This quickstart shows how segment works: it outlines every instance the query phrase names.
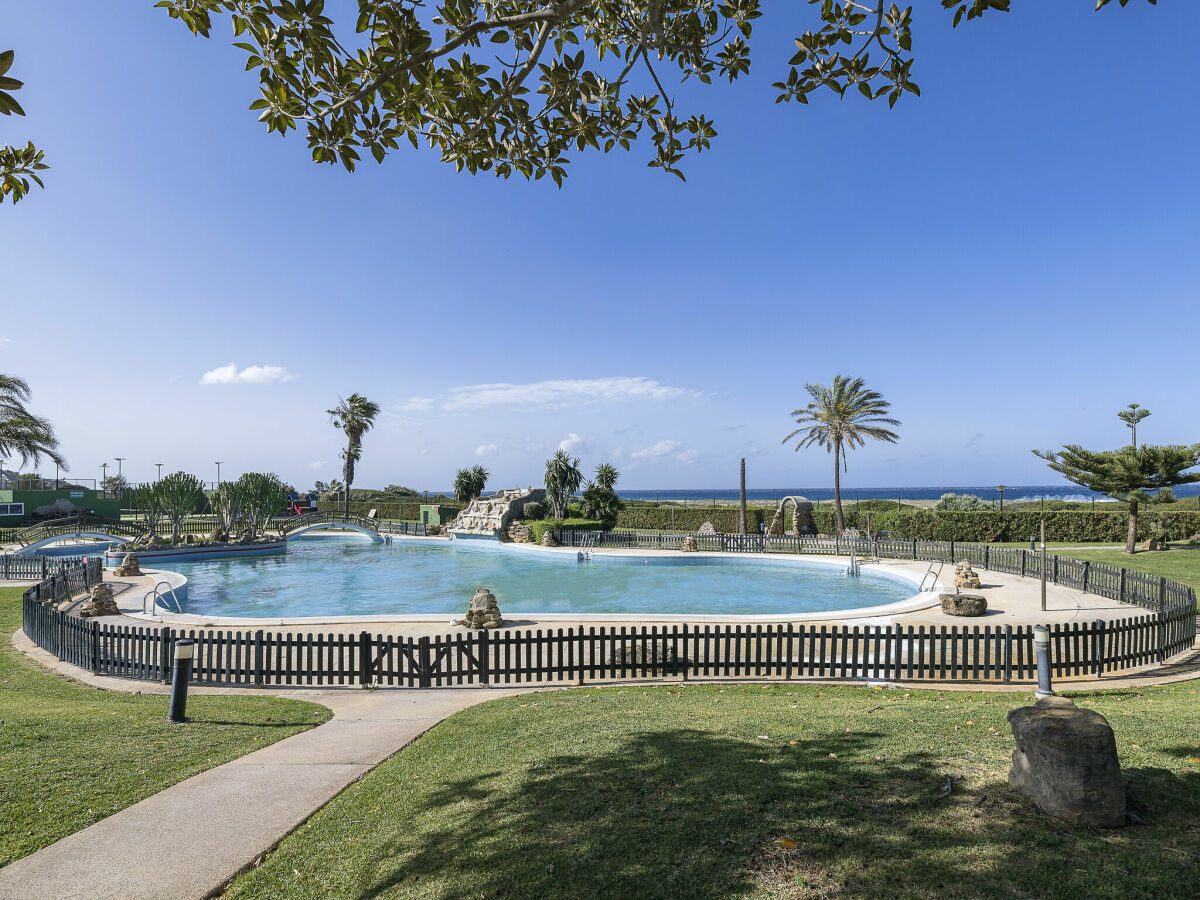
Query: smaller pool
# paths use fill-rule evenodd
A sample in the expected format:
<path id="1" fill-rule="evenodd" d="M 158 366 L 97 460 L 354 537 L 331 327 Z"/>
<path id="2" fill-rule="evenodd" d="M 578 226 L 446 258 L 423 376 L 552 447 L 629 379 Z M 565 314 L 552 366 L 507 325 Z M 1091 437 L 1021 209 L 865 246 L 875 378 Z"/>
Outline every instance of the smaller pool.
<path id="1" fill-rule="evenodd" d="M 461 615 L 474 589 L 484 586 L 494 592 L 505 616 L 516 614 L 779 615 L 845 610 L 893 603 L 914 596 L 917 588 L 911 579 L 868 571 L 857 578 L 845 577 L 843 565 L 791 559 L 677 555 L 662 557 L 594 555 L 590 562 L 579 562 L 573 553 L 552 553 L 483 541 L 443 543 L 397 540 L 387 546 L 353 538 L 316 537 L 289 542 L 288 553 L 251 559 L 217 559 L 164 565 L 190 579 L 184 612 L 208 616 L 270 618 L 417 615 Z"/>

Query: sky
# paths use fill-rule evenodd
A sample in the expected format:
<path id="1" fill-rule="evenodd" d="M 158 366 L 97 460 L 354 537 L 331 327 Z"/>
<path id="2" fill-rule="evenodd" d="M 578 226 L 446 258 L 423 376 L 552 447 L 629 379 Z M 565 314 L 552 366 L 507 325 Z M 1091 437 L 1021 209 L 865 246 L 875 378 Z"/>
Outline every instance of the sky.
<path id="1" fill-rule="evenodd" d="M 915 78 L 923 92 L 896 105 L 822 95 L 807 106 L 773 102 L 796 36 L 813 22 L 808 4 L 770 5 L 757 23 L 751 77 L 682 93 L 687 106 L 716 120 L 714 148 L 685 162 L 686 183 L 647 167 L 648 146 L 604 156 L 578 153 L 562 190 L 550 183 L 457 174 L 430 151 L 406 148 L 353 174 L 311 163 L 302 136 L 267 135 L 247 106 L 258 94 L 224 21 L 211 41 L 196 38 L 147 0 L 98 5 L 77 0 L 4 0 L 0 17 L 27 117 L 0 119 L 0 142 L 37 141 L 51 165 L 46 189 L 0 209 L 0 370 L 29 380 L 35 411 L 53 420 L 75 476 L 96 478 L 119 455 L 129 479 L 152 479 L 156 462 L 205 477 L 269 469 L 302 488 L 338 476 L 342 441 L 324 411 L 355 391 L 384 408 L 366 442 L 356 485 L 446 489 L 458 467 L 483 463 L 493 488 L 541 482 L 544 460 L 562 445 L 591 467 L 611 460 L 630 489 L 733 487 L 744 455 L 750 487 L 829 486 L 833 462 L 823 451 L 782 446 L 807 384 L 855 374 L 891 401 L 902 440 L 854 450 L 842 483 L 852 487 L 1055 483 L 1031 450 L 1071 443 L 1110 448 L 1128 441 L 1116 410 L 1132 401 L 1152 409 L 1138 439 L 1169 444 L 1197 441 L 1195 387 L 1200 241 L 1200 126 L 1191 65 L 1200 4 L 1185 0 L 1093 10 L 1093 0 L 1027 3 L 954 29 L 936 0 L 914 3 Z"/>

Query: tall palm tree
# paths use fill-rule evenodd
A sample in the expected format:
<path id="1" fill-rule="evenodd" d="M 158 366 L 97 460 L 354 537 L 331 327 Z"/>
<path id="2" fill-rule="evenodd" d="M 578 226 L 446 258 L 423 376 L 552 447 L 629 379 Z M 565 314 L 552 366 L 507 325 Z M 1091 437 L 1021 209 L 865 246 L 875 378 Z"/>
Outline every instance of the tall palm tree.
<path id="1" fill-rule="evenodd" d="M 49 421 L 30 412 L 25 405 L 31 399 L 31 392 L 27 382 L 19 377 L 0 373 L 0 458 L 20 457 L 22 465 L 29 461 L 38 462 L 41 457 L 45 457 L 65 471 L 69 470 L 64 458 L 58 451 L 58 443 L 53 427 Z"/>
<path id="2" fill-rule="evenodd" d="M 899 426 L 901 422 L 888 416 L 890 405 L 879 393 L 865 388 L 862 379 L 836 375 L 831 385 L 806 384 L 805 388 L 813 398 L 808 405 L 791 411 L 798 427 L 783 439 L 783 444 L 796 438 L 796 450 L 814 445 L 823 447 L 834 455 L 835 472 L 834 485 L 837 530 L 840 534 L 845 528 L 840 492 L 840 474 L 846 466 L 846 455 L 849 450 L 864 444 L 866 438 L 895 443 L 899 435 L 883 426 Z"/>
<path id="3" fill-rule="evenodd" d="M 342 451 L 345 498 L 344 505 L 344 518 L 348 519 L 350 507 L 350 489 L 355 475 L 355 465 L 362 455 L 362 437 L 373 426 L 374 420 L 380 410 L 379 405 L 354 392 L 347 398 L 339 398 L 339 404 L 333 409 L 327 411 L 333 425 L 345 433 L 347 440 L 346 450 Z"/>

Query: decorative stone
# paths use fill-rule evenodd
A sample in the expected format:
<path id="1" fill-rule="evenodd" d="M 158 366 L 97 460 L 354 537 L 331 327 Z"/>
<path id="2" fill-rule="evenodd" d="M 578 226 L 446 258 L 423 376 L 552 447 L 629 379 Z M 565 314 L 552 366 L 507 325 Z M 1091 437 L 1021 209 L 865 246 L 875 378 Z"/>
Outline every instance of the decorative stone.
<path id="1" fill-rule="evenodd" d="M 698 552 L 699 548 L 696 539 L 692 537 L 683 537 L 680 548 L 681 552 Z"/>
<path id="2" fill-rule="evenodd" d="M 552 531 L 547 530 L 544 533 L 540 544 L 545 547 L 558 547 L 559 543 Z"/>
<path id="3" fill-rule="evenodd" d="M 147 539 L 146 544 L 151 547 L 158 547 L 167 543 L 165 539 L 156 534 L 151 536 Z"/>
<path id="4" fill-rule="evenodd" d="M 515 523 L 509 526 L 507 533 L 508 538 L 511 542 L 518 543 L 531 543 L 533 540 L 533 531 L 531 526 L 521 523 Z"/>
<path id="5" fill-rule="evenodd" d="M 1140 549 L 1144 551 L 1165 551 L 1170 549 L 1168 542 L 1151 539 L 1146 541 L 1142 544 Z"/>
<path id="6" fill-rule="evenodd" d="M 706 521 L 701 524 L 697 530 L 698 533 L 707 534 L 717 533 L 715 527 L 711 521 Z"/>
<path id="7" fill-rule="evenodd" d="M 978 575 L 973 569 L 969 561 L 963 558 L 955 567 L 954 582 L 957 589 L 980 589 L 981 583 Z"/>
<path id="8" fill-rule="evenodd" d="M 111 585 L 103 582 L 93 587 L 89 597 L 84 602 L 79 612 L 79 616 L 84 618 L 113 615 L 120 615 L 120 610 L 115 602 Z"/>
<path id="9" fill-rule="evenodd" d="M 227 538 L 225 531 L 218 525 L 209 534 L 206 539 L 210 543 L 223 543 Z"/>
<path id="10" fill-rule="evenodd" d="M 1032 800 L 1039 809 L 1051 816 L 1090 827 L 1115 828 L 1125 824 L 1126 801 L 1113 730 L 1105 718 L 1094 710 L 1078 709 L 1070 699 L 1055 696 L 1041 699 L 1032 706 L 1020 707 L 1007 713 L 1016 742 L 1009 777 L 1010 787 Z"/>
<path id="11" fill-rule="evenodd" d="M 126 554 L 121 563 L 114 571 L 114 575 L 122 577 L 141 575 L 139 560 L 131 554 Z"/>
<path id="12" fill-rule="evenodd" d="M 940 597 L 941 608 L 943 613 L 951 616 L 974 617 L 985 615 L 987 609 L 987 603 L 985 598 L 979 595 L 942 593 Z"/>
<path id="13" fill-rule="evenodd" d="M 499 628 L 503 622 L 494 594 L 484 588 L 479 588 L 472 597 L 465 617 L 457 623 L 473 629 Z"/>
<path id="14" fill-rule="evenodd" d="M 655 642 L 648 642 L 644 648 L 640 642 L 628 642 L 615 647 L 608 661 L 609 664 L 632 666 L 652 666 L 673 665 L 676 661 L 675 647 Z"/>

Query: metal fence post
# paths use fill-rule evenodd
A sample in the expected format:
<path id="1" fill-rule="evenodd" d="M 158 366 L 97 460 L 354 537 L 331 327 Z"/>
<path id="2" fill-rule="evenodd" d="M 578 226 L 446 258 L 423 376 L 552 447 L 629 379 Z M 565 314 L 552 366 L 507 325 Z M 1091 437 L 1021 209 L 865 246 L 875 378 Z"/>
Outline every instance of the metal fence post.
<path id="1" fill-rule="evenodd" d="M 1103 675 L 1104 655 L 1104 646 L 1105 624 L 1104 620 L 1099 620 L 1092 623 L 1093 627 L 1093 674 L 1095 678 L 1099 678 Z"/>
<path id="2" fill-rule="evenodd" d="M 480 684 L 485 686 L 489 684 L 490 666 L 490 647 L 489 632 L 485 629 L 477 633 L 480 675 Z"/>
<path id="3" fill-rule="evenodd" d="M 1012 665 L 1012 626 L 1009 624 L 1005 624 L 1003 634 L 1003 645 L 1004 649 L 1003 658 L 1003 682 L 1007 684 L 1011 683 Z"/>
<path id="4" fill-rule="evenodd" d="M 372 679 L 371 676 L 371 664 L 370 657 L 372 650 L 372 645 L 371 638 L 368 632 L 364 630 L 360 632 L 359 645 L 359 677 L 360 685 L 364 688 L 370 687 Z"/>
<path id="5" fill-rule="evenodd" d="M 171 627 L 164 627 L 159 631 L 160 643 L 160 665 L 161 675 L 163 683 L 169 683 L 171 678 L 173 640 Z"/>
<path id="6" fill-rule="evenodd" d="M 98 675 L 100 668 L 100 623 L 94 620 L 90 622 L 90 629 L 89 638 L 91 658 L 91 670 L 93 674 Z"/>
<path id="7" fill-rule="evenodd" d="M 254 645 L 253 682 L 255 687 L 261 688 L 264 683 L 264 633 L 262 629 L 255 632 Z"/>

